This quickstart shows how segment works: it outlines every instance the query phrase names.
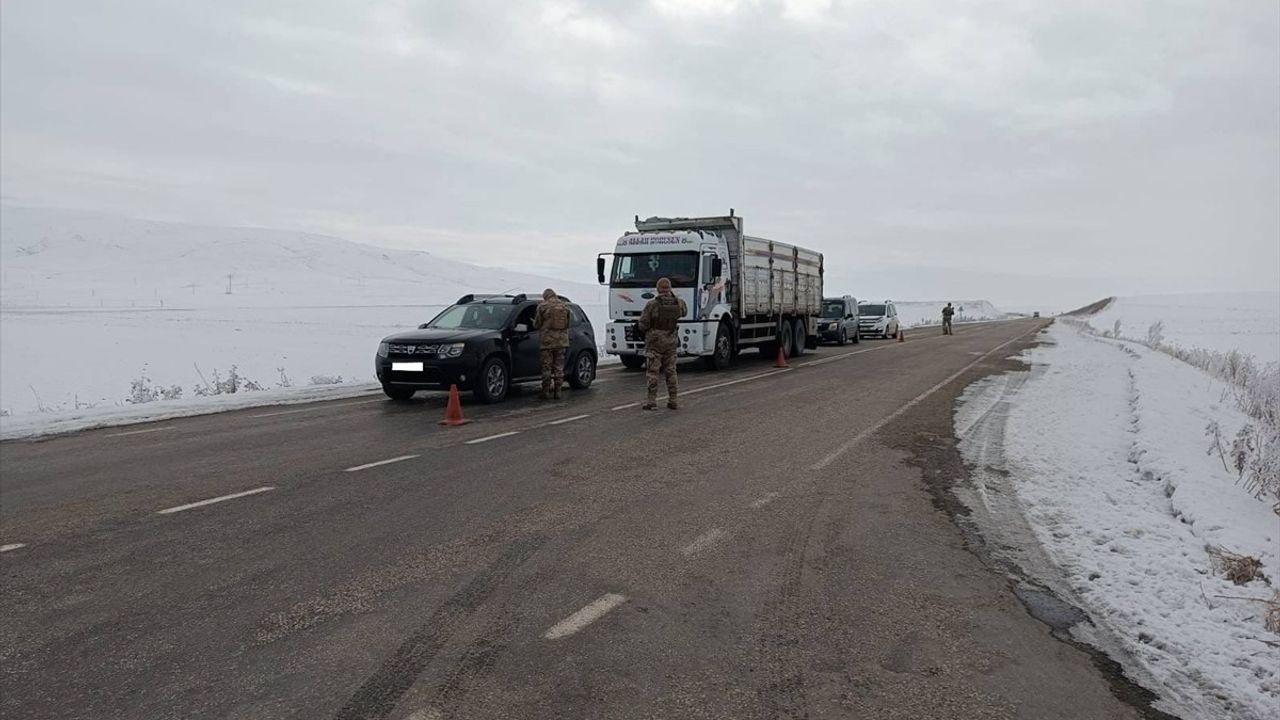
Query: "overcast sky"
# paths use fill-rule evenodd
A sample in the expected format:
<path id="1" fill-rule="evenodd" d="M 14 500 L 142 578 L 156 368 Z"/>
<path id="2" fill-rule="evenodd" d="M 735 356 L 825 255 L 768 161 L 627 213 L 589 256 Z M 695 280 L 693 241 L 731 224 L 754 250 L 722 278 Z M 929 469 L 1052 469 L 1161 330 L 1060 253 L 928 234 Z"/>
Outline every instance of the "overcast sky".
<path id="1" fill-rule="evenodd" d="M 636 215 L 719 214 L 736 207 L 749 232 L 814 248 L 827 254 L 829 292 L 922 299 L 985 298 L 1011 306 L 1080 304 L 1111 293 L 1280 289 L 1280 3 L 1270 0 L 879 1 L 675 0 L 582 2 L 298 0 L 4 0 L 0 18 L 0 190 L 6 203 L 97 210 L 160 219 L 301 229 L 590 281 L 596 252 L 607 251 Z"/>

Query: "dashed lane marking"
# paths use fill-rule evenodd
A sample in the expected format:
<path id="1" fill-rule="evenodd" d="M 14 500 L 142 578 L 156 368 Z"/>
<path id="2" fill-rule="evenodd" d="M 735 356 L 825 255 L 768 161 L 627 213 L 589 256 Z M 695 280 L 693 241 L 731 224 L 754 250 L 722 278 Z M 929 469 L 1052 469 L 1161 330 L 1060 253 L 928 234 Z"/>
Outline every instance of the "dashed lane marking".
<path id="1" fill-rule="evenodd" d="M 8 544 L 0 545 L 0 553 L 8 552 L 20 549 L 27 546 L 25 543 L 14 543 Z"/>
<path id="2" fill-rule="evenodd" d="M 681 553 L 686 556 L 694 555 L 712 546 L 727 537 L 727 533 L 721 528 L 714 528 L 699 536 L 683 548 L 681 549 Z"/>
<path id="3" fill-rule="evenodd" d="M 750 503 L 750 507 L 754 509 L 759 509 L 770 503 L 779 497 L 779 492 L 770 492 Z"/>
<path id="4" fill-rule="evenodd" d="M 617 411 L 630 408 L 636 407 L 640 405 L 639 401 L 617 406 L 611 408 L 611 411 Z"/>
<path id="5" fill-rule="evenodd" d="M 613 609 L 626 602 L 627 598 L 619 594 L 608 593 L 599 598 L 550 628 L 545 632 L 543 637 L 548 640 L 558 640 L 573 635 L 602 617 Z"/>
<path id="6" fill-rule="evenodd" d="M 546 424 L 551 426 L 564 424 L 587 418 L 592 415 L 588 413 L 575 416 L 564 418 L 549 422 Z"/>
<path id="7" fill-rule="evenodd" d="M 170 514 L 205 506 L 230 500 L 275 490 L 274 486 L 265 486 L 259 488 L 200 501 L 192 503 L 169 508 L 157 511 L 157 514 Z"/>
<path id="8" fill-rule="evenodd" d="M 474 445 L 512 436 L 519 434 L 519 431 L 510 431 L 471 440 L 465 442 L 466 445 Z"/>
<path id="9" fill-rule="evenodd" d="M 791 371 L 791 368 L 780 368 L 765 372 L 715 384 L 703 386 L 680 393 L 685 396 L 692 395 L 707 391 L 777 375 Z"/>
<path id="10" fill-rule="evenodd" d="M 107 434 L 105 437 L 120 437 L 144 434 L 178 429 L 176 426 L 167 426 L 163 427 L 153 428 Z"/>
<path id="11" fill-rule="evenodd" d="M 420 455 L 415 454 L 411 454 L 369 463 L 347 468 L 343 471 L 348 472 L 354 472 L 384 465 L 395 463 L 420 457 Z"/>

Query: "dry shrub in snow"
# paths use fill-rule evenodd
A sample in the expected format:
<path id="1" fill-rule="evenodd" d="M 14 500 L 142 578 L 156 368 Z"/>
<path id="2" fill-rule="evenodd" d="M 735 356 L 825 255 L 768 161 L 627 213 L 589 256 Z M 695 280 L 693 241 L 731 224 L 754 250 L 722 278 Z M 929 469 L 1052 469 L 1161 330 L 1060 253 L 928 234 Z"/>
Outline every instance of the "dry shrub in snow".
<path id="1" fill-rule="evenodd" d="M 128 402 L 132 404 L 142 404 L 162 400 L 171 400 L 180 399 L 183 391 L 180 386 L 174 385 L 167 388 L 153 385 L 144 366 L 141 376 L 131 381 Z M 80 404 L 77 397 L 76 404 L 76 410 L 81 409 Z"/>
<path id="2" fill-rule="evenodd" d="M 195 387 L 194 391 L 197 396 L 203 397 L 249 391 L 255 391 L 264 389 L 260 384 L 239 374 L 237 366 L 233 364 L 230 369 L 226 378 L 222 378 L 217 368 L 212 372 L 213 382 L 208 382 L 201 373 L 202 384 Z"/>
<path id="3" fill-rule="evenodd" d="M 336 376 L 322 375 L 315 375 L 310 377 L 309 384 L 312 385 L 330 385 L 341 384 L 343 380 L 341 375 Z"/>
<path id="4" fill-rule="evenodd" d="M 1264 622 L 1265 627 L 1269 632 L 1280 634 L 1280 591 L 1275 592 L 1270 600 L 1266 601 L 1267 607 Z"/>
<path id="5" fill-rule="evenodd" d="M 1237 585 L 1243 585 L 1256 579 L 1266 579 L 1262 572 L 1262 563 L 1260 559 L 1254 557 L 1233 553 L 1219 547 L 1209 547 L 1208 552 L 1211 559 L 1211 567 L 1214 573 L 1222 575 Z"/>

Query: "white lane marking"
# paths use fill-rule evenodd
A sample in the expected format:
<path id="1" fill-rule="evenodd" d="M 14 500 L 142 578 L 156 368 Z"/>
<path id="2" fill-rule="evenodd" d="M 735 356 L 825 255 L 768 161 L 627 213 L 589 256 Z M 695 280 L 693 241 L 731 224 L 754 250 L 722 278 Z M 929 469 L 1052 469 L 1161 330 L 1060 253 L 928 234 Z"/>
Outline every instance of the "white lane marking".
<path id="1" fill-rule="evenodd" d="M 894 412 L 839 446 L 836 450 L 818 462 L 810 466 L 811 472 L 824 469 L 833 463 L 842 455 L 862 441 L 930 396 L 967 372 L 986 358 L 1006 346 L 1034 332 L 1038 332 L 1040 328 L 1035 328 L 1033 331 L 1021 334 L 993 348 L 958 371 L 933 386 L 914 398 Z"/>
<path id="2" fill-rule="evenodd" d="M 720 528 L 713 528 L 694 539 L 693 541 L 680 550 L 682 554 L 688 556 L 699 552 L 718 542 L 727 536 L 726 532 Z"/>
<path id="3" fill-rule="evenodd" d="M 784 373 L 789 372 L 792 368 L 780 368 L 765 372 L 728 381 L 700 387 L 686 391 L 682 391 L 681 395 L 685 396 L 746 382 L 773 376 Z"/>
<path id="4" fill-rule="evenodd" d="M 192 503 L 169 508 L 157 511 L 157 514 L 170 514 L 217 503 L 270 491 L 274 490 L 275 486 L 265 486 L 259 488 L 200 501 Z"/>
<path id="5" fill-rule="evenodd" d="M 319 406 L 280 411 L 250 415 L 249 418 L 266 418 L 299 413 L 312 412 L 321 410 L 368 404 L 376 402 L 385 402 L 386 400 L 382 398 L 375 398 L 375 399 L 346 403 Z"/>
<path id="6" fill-rule="evenodd" d="M 779 492 L 770 492 L 750 503 L 750 507 L 754 509 L 758 509 L 763 507 L 779 497 Z"/>
<path id="7" fill-rule="evenodd" d="M 416 458 L 421 456 L 415 454 L 411 454 L 380 461 L 373 462 L 352 467 L 346 468 L 344 472 L 354 472 L 389 464 Z"/>
<path id="8" fill-rule="evenodd" d="M 13 551 L 26 547 L 26 543 L 14 543 L 10 544 L 0 545 L 0 553 Z"/>
<path id="9" fill-rule="evenodd" d="M 105 437 L 119 437 L 144 434 L 162 431 L 175 430 L 177 426 L 166 426 L 164 427 L 153 428 L 147 429 L 130 431 L 107 434 Z"/>
<path id="10" fill-rule="evenodd" d="M 626 596 L 610 593 L 604 595 L 550 628 L 544 634 L 544 638 L 550 640 L 556 640 L 573 635 L 600 618 L 627 600 Z"/>
<path id="11" fill-rule="evenodd" d="M 465 445 L 474 445 L 512 436 L 519 434 L 519 431 L 511 431 L 466 441 Z"/>
<path id="12" fill-rule="evenodd" d="M 611 408 L 611 411 L 617 411 L 634 407 L 638 406 L 641 403 L 637 402 L 621 405 Z"/>
<path id="13" fill-rule="evenodd" d="M 588 413 L 561 419 L 549 422 L 547 425 L 559 425 L 587 418 L 592 415 Z"/>

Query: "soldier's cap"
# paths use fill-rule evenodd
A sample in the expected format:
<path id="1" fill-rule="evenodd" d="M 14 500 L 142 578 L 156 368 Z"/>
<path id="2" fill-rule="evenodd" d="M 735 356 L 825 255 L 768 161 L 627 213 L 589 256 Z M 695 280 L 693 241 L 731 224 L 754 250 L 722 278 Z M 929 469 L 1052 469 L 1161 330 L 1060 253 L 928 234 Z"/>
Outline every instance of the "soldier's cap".
<path id="1" fill-rule="evenodd" d="M 549 300 L 556 297 L 557 295 L 553 289 L 547 288 L 542 294 L 543 300 Z"/>
<path id="2" fill-rule="evenodd" d="M 658 280 L 656 286 L 658 291 L 669 291 L 673 288 L 671 282 L 668 278 L 664 277 Z"/>

